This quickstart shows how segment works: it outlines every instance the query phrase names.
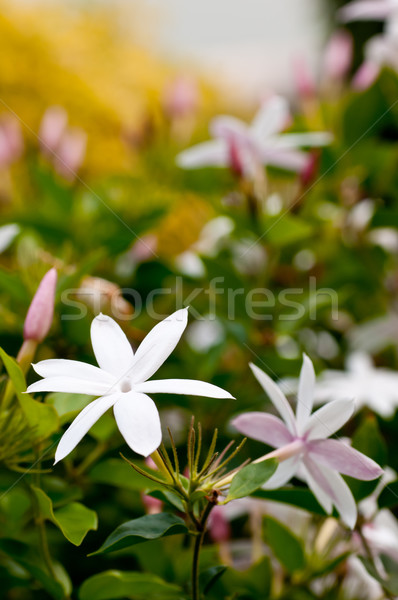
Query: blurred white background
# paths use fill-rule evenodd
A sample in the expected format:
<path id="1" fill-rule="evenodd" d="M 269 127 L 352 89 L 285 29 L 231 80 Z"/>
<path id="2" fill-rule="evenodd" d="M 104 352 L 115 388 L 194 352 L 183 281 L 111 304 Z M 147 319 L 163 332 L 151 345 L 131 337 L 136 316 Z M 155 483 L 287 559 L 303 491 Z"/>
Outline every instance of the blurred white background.
<path id="1" fill-rule="evenodd" d="M 252 98 L 273 89 L 287 93 L 292 90 L 294 61 L 298 59 L 305 59 L 312 68 L 316 67 L 315 61 L 327 35 L 326 28 L 327 17 L 325 4 L 320 0 L 141 0 L 141 4 L 152 14 L 156 23 L 156 42 L 160 50 L 184 65 L 196 65 L 219 83 L 229 85 L 237 94 Z M 145 44 L 145 31 L 141 28 L 140 33 Z"/>

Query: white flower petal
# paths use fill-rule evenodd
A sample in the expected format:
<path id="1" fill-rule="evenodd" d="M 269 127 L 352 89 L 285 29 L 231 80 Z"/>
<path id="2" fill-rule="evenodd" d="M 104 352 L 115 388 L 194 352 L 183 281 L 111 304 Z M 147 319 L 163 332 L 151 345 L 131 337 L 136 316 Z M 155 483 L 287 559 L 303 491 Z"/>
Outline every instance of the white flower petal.
<path id="1" fill-rule="evenodd" d="M 160 445 L 162 437 L 160 421 L 158 411 L 153 400 L 143 393 L 129 392 L 122 395 L 114 405 L 114 412 L 117 424 L 120 431 L 126 442 L 132 450 L 146 457 L 156 450 Z"/>
<path id="2" fill-rule="evenodd" d="M 340 475 L 335 471 L 323 465 L 320 469 L 318 465 L 307 456 L 304 461 L 308 471 L 319 486 L 332 500 L 344 523 L 353 530 L 357 519 L 357 510 L 355 501 L 351 492 L 348 486 Z M 311 488 L 315 495 L 315 488 L 308 482 Z"/>
<path id="3" fill-rule="evenodd" d="M 315 385 L 315 371 L 312 362 L 306 354 L 304 354 L 302 368 L 300 374 L 297 398 L 297 404 L 296 413 L 298 432 L 302 434 L 312 411 Z"/>
<path id="4" fill-rule="evenodd" d="M 42 377 L 63 377 L 103 383 L 110 386 L 116 381 L 115 377 L 103 370 L 95 366 L 78 361 L 62 359 L 48 359 L 32 365 L 33 369 Z"/>
<path id="5" fill-rule="evenodd" d="M 343 399 L 333 401 L 323 406 L 314 413 L 312 414 L 307 423 L 305 430 L 308 440 L 320 439 L 329 437 L 339 430 L 351 417 L 355 409 L 355 402 L 352 400 Z"/>
<path id="6" fill-rule="evenodd" d="M 310 461 L 307 465 L 308 460 L 304 460 L 301 464 L 300 468 L 303 475 L 309 487 L 320 505 L 325 511 L 327 514 L 331 514 L 333 507 L 333 502 L 331 496 L 324 489 L 324 485 L 323 487 L 320 485 L 318 480 L 319 470 L 316 465 L 314 469 L 314 463 Z M 322 481 L 323 484 L 323 478 Z"/>
<path id="7" fill-rule="evenodd" d="M 334 138 L 332 134 L 328 132 L 309 132 L 305 133 L 289 133 L 280 135 L 277 139 L 275 147 L 277 149 L 291 149 L 303 147 L 319 147 L 328 145 L 332 143 Z"/>
<path id="8" fill-rule="evenodd" d="M 220 115 L 220 116 L 213 118 L 210 124 L 210 132 L 213 137 L 230 139 L 232 136 L 245 139 L 247 139 L 249 135 L 248 125 L 236 117 L 224 115 Z"/>
<path id="9" fill-rule="evenodd" d="M 283 421 L 277 417 L 273 415 L 260 412 L 248 412 L 238 416 L 230 422 L 239 432 L 248 437 L 262 442 L 276 448 L 283 446 L 292 442 L 294 438 Z"/>
<path id="10" fill-rule="evenodd" d="M 264 140 L 272 135 L 276 134 L 285 128 L 288 122 L 290 114 L 288 102 L 282 96 L 274 96 L 263 103 L 260 109 L 254 119 L 251 125 L 251 130 L 255 137 L 260 141 Z"/>
<path id="11" fill-rule="evenodd" d="M 97 361 L 100 368 L 117 377 L 122 377 L 128 372 L 132 365 L 134 357 L 133 350 L 126 336 L 118 324 L 111 318 L 105 315 L 99 314 L 93 321 L 91 327 L 91 339 L 94 353 Z"/>
<path id="12" fill-rule="evenodd" d="M 219 139 L 201 143 L 182 152 L 176 157 L 176 163 L 180 168 L 189 169 L 199 168 L 211 166 L 220 167 L 227 167 L 229 164 L 229 154 L 228 147 L 224 140 Z"/>
<path id="13" fill-rule="evenodd" d="M 234 399 L 230 393 L 219 387 L 202 381 L 179 379 L 170 379 L 166 380 L 153 380 L 140 383 L 134 386 L 134 391 L 145 393 L 163 393 L 180 394 L 206 397 L 213 398 L 225 398 Z"/>
<path id="14" fill-rule="evenodd" d="M 295 435 L 296 433 L 296 425 L 294 413 L 287 399 L 275 382 L 270 377 L 254 364 L 250 362 L 250 367 L 253 373 L 275 407 L 278 411 L 288 427 L 291 433 Z"/>
<path id="15" fill-rule="evenodd" d="M 91 402 L 82 410 L 62 436 L 57 448 L 55 455 L 55 464 L 67 456 L 77 445 L 89 430 L 96 422 L 119 398 L 119 394 L 112 394 L 112 395 L 101 397 Z"/>
<path id="16" fill-rule="evenodd" d="M 346 22 L 358 20 L 383 20 L 391 14 L 395 4 L 389 0 L 358 0 L 349 3 L 343 7 L 338 11 L 338 15 L 341 21 Z"/>
<path id="17" fill-rule="evenodd" d="M 367 481 L 376 479 L 382 475 L 383 471 L 379 465 L 367 456 L 341 441 L 333 439 L 322 439 L 311 442 L 306 446 L 313 460 L 338 472 L 354 478 Z"/>
<path id="18" fill-rule="evenodd" d="M 59 392 L 84 394 L 97 396 L 110 394 L 113 390 L 113 385 L 104 382 L 92 380 L 88 381 L 82 379 L 70 377 L 48 377 L 30 385 L 27 390 L 28 393 L 41 392 Z"/>
<path id="19" fill-rule="evenodd" d="M 159 368 L 173 351 L 181 337 L 187 325 L 188 309 L 184 308 L 175 312 L 155 326 L 148 334 L 137 349 L 133 364 L 133 368 L 130 375 L 132 379 L 135 383 L 140 383 L 150 378 Z"/>
<path id="20" fill-rule="evenodd" d="M 263 489 L 277 489 L 284 486 L 287 483 L 296 475 L 297 470 L 300 460 L 299 456 L 294 456 L 282 462 L 281 462 L 276 471 L 267 482 L 263 485 Z"/>
<path id="21" fill-rule="evenodd" d="M 264 164 L 281 168 L 291 171 L 300 172 L 304 170 L 309 163 L 310 157 L 308 153 L 298 150 L 283 149 L 275 148 L 269 145 L 260 148 L 261 158 Z"/>

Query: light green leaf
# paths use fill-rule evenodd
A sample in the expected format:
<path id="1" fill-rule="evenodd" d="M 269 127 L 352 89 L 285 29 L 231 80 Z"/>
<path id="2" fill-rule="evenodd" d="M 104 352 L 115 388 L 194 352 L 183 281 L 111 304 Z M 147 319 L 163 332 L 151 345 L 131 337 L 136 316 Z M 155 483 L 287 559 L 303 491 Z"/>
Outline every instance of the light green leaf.
<path id="1" fill-rule="evenodd" d="M 116 551 L 139 543 L 164 537 L 188 532 L 188 528 L 182 519 L 170 513 L 158 513 L 160 514 L 147 515 L 127 522 L 115 529 L 108 537 L 100 548 L 91 555 Z"/>
<path id="2" fill-rule="evenodd" d="M 89 475 L 92 482 L 106 484 L 130 490 L 138 491 L 151 490 L 159 487 L 156 483 L 148 479 L 136 471 L 124 460 L 111 458 L 103 461 L 97 464 L 90 470 Z M 136 460 L 135 463 L 142 469 L 148 469 L 143 461 Z"/>
<path id="3" fill-rule="evenodd" d="M 53 433 L 57 431 L 59 427 L 58 417 L 54 407 L 34 400 L 26 393 L 26 384 L 24 376 L 17 362 L 11 357 L 0 347 L 0 357 L 2 361 L 15 390 L 20 405 L 30 427 L 34 430 L 34 434 L 37 440 L 43 440 L 47 438 Z"/>
<path id="4" fill-rule="evenodd" d="M 78 502 L 73 502 L 55 510 L 54 511 L 51 499 L 47 496 L 43 490 L 34 486 L 31 486 L 36 496 L 42 516 L 57 526 L 62 532 L 65 537 L 73 544 L 77 546 L 81 544 L 88 531 L 98 529 L 97 516 L 95 512 Z"/>
<path id="5" fill-rule="evenodd" d="M 278 216 L 267 220 L 265 224 L 265 240 L 274 246 L 282 247 L 304 240 L 311 236 L 313 232 L 313 226 L 302 219 L 294 215 L 286 214 L 282 218 Z"/>
<path id="6" fill-rule="evenodd" d="M 250 495 L 262 486 L 274 473 L 279 463 L 274 459 L 270 459 L 257 463 L 253 463 L 246 466 L 235 475 L 230 486 L 226 501 L 245 497 Z"/>
<path id="7" fill-rule="evenodd" d="M 283 525 L 271 517 L 265 517 L 265 532 L 266 540 L 273 552 L 275 556 L 291 575 L 297 571 L 304 569 L 306 565 L 306 561 L 303 547 L 300 541 Z"/>
<path id="8" fill-rule="evenodd" d="M 159 600 L 178 600 L 183 597 L 181 588 L 175 585 L 168 583 L 156 575 L 136 572 L 127 572 L 111 570 L 93 576 L 86 580 L 79 589 L 79 600 L 116 600 L 122 598 L 128 598 L 136 600 L 146 600 L 149 598 Z"/>

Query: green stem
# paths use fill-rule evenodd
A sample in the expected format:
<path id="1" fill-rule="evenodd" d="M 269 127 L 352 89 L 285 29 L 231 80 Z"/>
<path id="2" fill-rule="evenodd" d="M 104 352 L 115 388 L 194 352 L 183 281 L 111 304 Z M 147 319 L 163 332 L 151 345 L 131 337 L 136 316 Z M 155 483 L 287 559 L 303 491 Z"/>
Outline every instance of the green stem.
<path id="1" fill-rule="evenodd" d="M 213 502 L 209 501 L 204 510 L 202 516 L 198 525 L 198 534 L 195 539 L 194 547 L 193 551 L 192 572 L 192 600 L 199 600 L 199 567 L 200 553 L 203 543 L 204 538 L 206 531 L 206 526 L 208 518 L 212 509 L 216 504 Z"/>
<path id="2" fill-rule="evenodd" d="M 53 566 L 49 549 L 47 537 L 46 528 L 45 522 L 41 514 L 39 503 L 36 497 L 32 491 L 33 497 L 33 505 L 34 509 L 35 521 L 38 530 L 39 538 L 39 546 L 43 561 L 47 568 L 49 575 L 54 579 L 56 579 L 56 575 Z M 40 473 L 35 473 L 34 477 L 34 481 L 35 487 L 40 489 Z"/>

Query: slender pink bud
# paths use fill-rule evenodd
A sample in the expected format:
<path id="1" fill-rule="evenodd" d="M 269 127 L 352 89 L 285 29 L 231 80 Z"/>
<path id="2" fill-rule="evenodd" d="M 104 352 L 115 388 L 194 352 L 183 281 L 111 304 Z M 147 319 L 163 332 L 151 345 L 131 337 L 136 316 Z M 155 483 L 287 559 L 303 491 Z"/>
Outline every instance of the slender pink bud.
<path id="1" fill-rule="evenodd" d="M 178 117 L 183 117 L 191 114 L 195 112 L 198 104 L 199 94 L 196 82 L 191 78 L 180 76 L 170 83 L 168 87 L 166 88 L 163 99 L 163 104 L 166 114 L 173 118 Z"/>
<path id="2" fill-rule="evenodd" d="M 65 109 L 59 106 L 52 106 L 47 109 L 44 114 L 40 126 L 39 133 L 39 137 L 43 153 L 48 154 L 52 154 L 57 148 L 66 130 L 68 119 L 68 117 Z"/>
<path id="3" fill-rule="evenodd" d="M 378 76 L 380 71 L 380 67 L 376 64 L 370 61 L 364 61 L 358 69 L 353 78 L 352 82 L 352 86 L 355 90 L 360 91 L 366 90 L 368 88 L 374 83 Z"/>
<path id="4" fill-rule="evenodd" d="M 17 120 L 12 118 L 4 118 L 0 123 L 0 167 L 6 167 L 18 160 L 23 153 L 24 145 L 22 133 L 20 126 Z"/>
<path id="5" fill-rule="evenodd" d="M 86 133 L 81 128 L 69 128 L 63 135 L 57 148 L 54 164 L 58 173 L 70 181 L 74 180 L 78 171 L 82 164 L 86 153 L 87 137 Z"/>
<path id="6" fill-rule="evenodd" d="M 163 506 L 163 502 L 158 499 L 146 494 L 141 494 L 141 498 L 147 513 L 148 514 L 157 514 L 162 512 Z M 158 470 L 156 464 L 150 456 L 145 459 L 145 464 L 152 469 Z"/>
<path id="7" fill-rule="evenodd" d="M 313 98 L 316 94 L 316 83 L 313 75 L 306 60 L 302 57 L 298 57 L 294 62 L 294 75 L 296 83 L 297 90 L 301 98 Z"/>
<path id="8" fill-rule="evenodd" d="M 45 275 L 41 281 L 28 310 L 24 325 L 24 341 L 31 340 L 41 342 L 47 335 L 52 323 L 54 311 L 55 291 L 57 280 L 57 271 L 53 267 Z"/>
<path id="9" fill-rule="evenodd" d="M 330 39 L 327 45 L 324 56 L 324 74 L 326 79 L 330 79 L 334 81 L 340 81 L 346 76 L 352 64 L 353 50 L 353 42 L 352 37 L 346 30 L 341 30 L 334 33 Z"/>

